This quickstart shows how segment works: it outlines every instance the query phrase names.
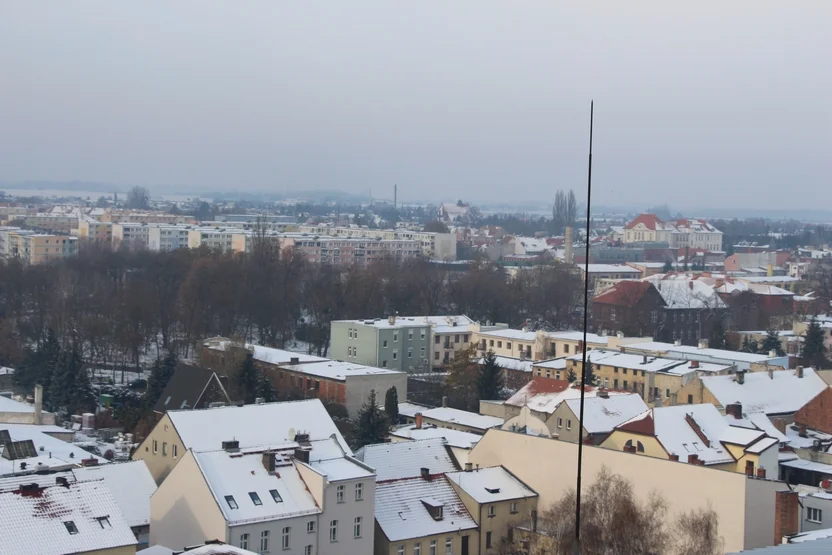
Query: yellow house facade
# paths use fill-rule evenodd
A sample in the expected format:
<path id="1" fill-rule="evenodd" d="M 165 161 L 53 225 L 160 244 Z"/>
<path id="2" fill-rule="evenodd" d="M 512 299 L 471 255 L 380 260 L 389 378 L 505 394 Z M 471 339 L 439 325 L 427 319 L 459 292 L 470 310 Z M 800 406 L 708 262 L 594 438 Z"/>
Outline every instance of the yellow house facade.
<path id="1" fill-rule="evenodd" d="M 157 423 L 146 438 L 141 442 L 132 456 L 132 460 L 144 460 L 150 472 L 157 484 L 161 483 L 168 475 L 186 451 L 185 445 L 172 422 L 169 414 L 165 414 Z"/>

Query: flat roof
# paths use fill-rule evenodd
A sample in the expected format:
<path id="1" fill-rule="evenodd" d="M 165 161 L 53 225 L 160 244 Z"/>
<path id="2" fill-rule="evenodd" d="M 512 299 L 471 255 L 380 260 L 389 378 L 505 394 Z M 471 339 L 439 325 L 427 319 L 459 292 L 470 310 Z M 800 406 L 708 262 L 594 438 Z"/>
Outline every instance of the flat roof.
<path id="1" fill-rule="evenodd" d="M 294 365 L 280 365 L 284 369 L 304 374 L 339 381 L 345 381 L 348 376 L 356 376 L 405 374 L 399 371 L 364 365 L 344 361 L 332 360 L 327 361 L 316 362 Z"/>

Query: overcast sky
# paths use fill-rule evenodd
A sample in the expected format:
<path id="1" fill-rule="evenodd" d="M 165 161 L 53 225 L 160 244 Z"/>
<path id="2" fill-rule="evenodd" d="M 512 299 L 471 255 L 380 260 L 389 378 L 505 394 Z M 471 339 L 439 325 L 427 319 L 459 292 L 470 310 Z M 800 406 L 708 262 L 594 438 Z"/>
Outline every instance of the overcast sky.
<path id="1" fill-rule="evenodd" d="M 574 187 L 580 197 L 585 191 L 589 100 L 596 99 L 594 189 L 598 203 L 628 205 L 669 203 L 675 210 L 723 205 L 759 208 L 812 208 L 832 190 L 832 1 L 799 2 L 537 1 L 330 1 L 67 1 L 3 0 L 0 4 L 0 180 L 79 180 L 148 185 L 155 194 L 164 186 L 209 189 L 291 190 L 322 187 L 389 197 L 396 182 L 403 200 L 537 201 L 550 205 L 556 189 Z"/>

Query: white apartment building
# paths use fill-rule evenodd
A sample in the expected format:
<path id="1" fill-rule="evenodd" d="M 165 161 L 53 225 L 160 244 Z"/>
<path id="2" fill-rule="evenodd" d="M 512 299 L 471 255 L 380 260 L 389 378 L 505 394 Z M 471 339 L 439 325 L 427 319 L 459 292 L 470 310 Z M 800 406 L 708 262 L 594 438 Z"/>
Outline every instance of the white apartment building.
<path id="1" fill-rule="evenodd" d="M 122 222 L 122 223 L 112 223 L 112 247 L 116 250 L 123 246 L 135 249 L 146 249 L 149 244 L 150 232 L 151 226 L 145 223 Z"/>
<path id="2" fill-rule="evenodd" d="M 452 233 L 439 233 L 419 231 L 413 231 L 405 229 L 371 229 L 364 227 L 340 227 L 324 225 L 302 225 L 297 227 L 299 232 L 327 236 L 377 238 L 388 240 L 414 240 L 419 242 L 423 255 L 435 260 L 456 260 L 456 235 Z"/>
<path id="3" fill-rule="evenodd" d="M 667 242 L 671 248 L 678 249 L 688 247 L 694 249 L 704 249 L 710 251 L 722 251 L 723 233 L 704 220 L 700 219 L 681 219 L 666 223 L 653 214 L 641 214 L 624 227 L 624 243 L 655 242 Z"/>
<path id="4" fill-rule="evenodd" d="M 288 555 L 337 555 L 345 553 L 373 554 L 374 531 L 375 472 L 371 467 L 346 454 L 334 438 L 313 441 L 298 434 L 294 442 L 241 450 L 237 441 L 223 441 L 221 449 L 210 451 L 188 451 L 151 498 L 151 545 L 158 544 L 177 549 L 203 542 L 205 538 L 218 539 L 234 546 L 260 553 L 284 553 Z"/>
<path id="5" fill-rule="evenodd" d="M 147 248 L 152 251 L 172 251 L 181 248 L 188 248 L 189 233 L 195 227 L 187 225 L 170 225 L 162 224 L 149 227 L 148 243 Z"/>

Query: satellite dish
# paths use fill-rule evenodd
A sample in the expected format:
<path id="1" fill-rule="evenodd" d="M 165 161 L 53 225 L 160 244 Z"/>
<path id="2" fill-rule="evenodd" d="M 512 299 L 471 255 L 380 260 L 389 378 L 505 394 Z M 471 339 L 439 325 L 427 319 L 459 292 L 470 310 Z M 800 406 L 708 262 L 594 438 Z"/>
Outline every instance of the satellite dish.
<path id="1" fill-rule="evenodd" d="M 295 429 L 294 428 L 290 428 L 288 432 L 289 435 L 288 438 L 291 441 L 293 441 L 295 437 L 296 433 Z"/>

